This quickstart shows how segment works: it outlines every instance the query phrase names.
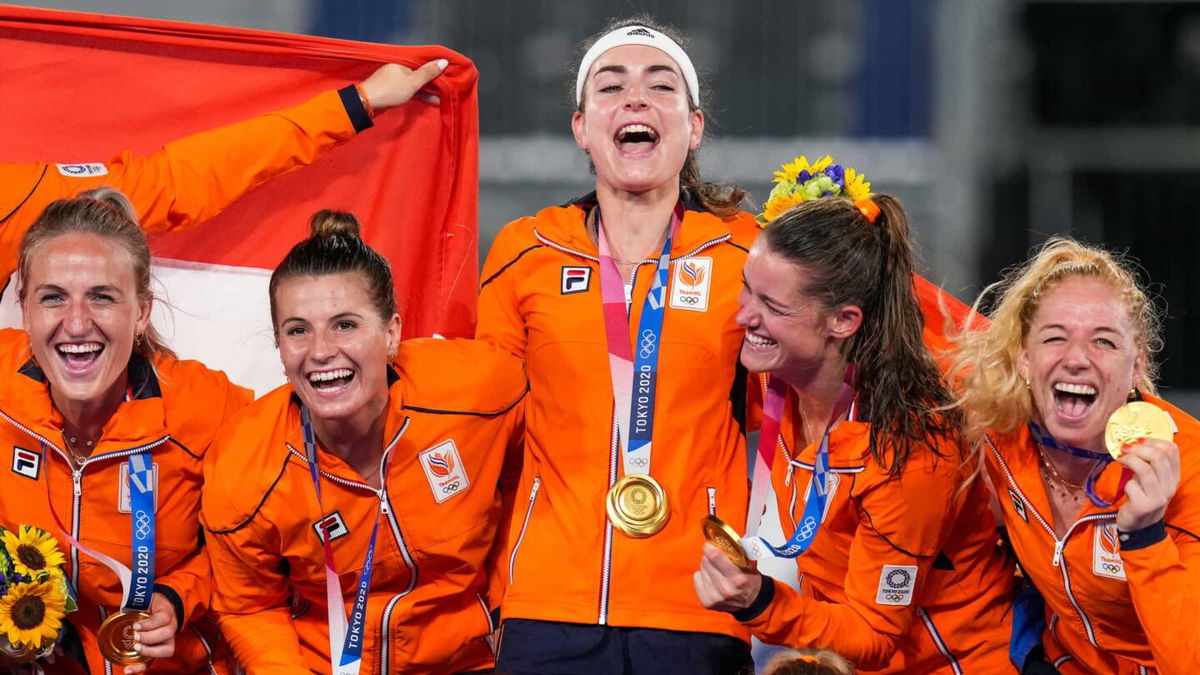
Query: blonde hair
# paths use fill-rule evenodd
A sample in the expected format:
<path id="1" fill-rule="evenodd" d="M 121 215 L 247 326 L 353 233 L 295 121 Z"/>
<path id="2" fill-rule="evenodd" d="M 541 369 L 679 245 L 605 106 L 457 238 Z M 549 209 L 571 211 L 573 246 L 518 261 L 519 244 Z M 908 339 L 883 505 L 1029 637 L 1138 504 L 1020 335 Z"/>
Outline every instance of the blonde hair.
<path id="1" fill-rule="evenodd" d="M 950 379 L 956 386 L 959 396 L 956 403 L 964 408 L 966 415 L 966 434 L 969 441 L 979 441 L 989 430 L 1002 434 L 1012 433 L 1033 414 L 1033 404 L 1017 366 L 1018 354 L 1043 297 L 1058 284 L 1072 277 L 1096 278 L 1108 284 L 1124 302 L 1135 330 L 1136 346 L 1144 362 L 1142 377 L 1134 384 L 1138 389 L 1154 395 L 1157 365 L 1152 358 L 1162 347 L 1160 311 L 1139 282 L 1134 262 L 1124 256 L 1062 236 L 1055 236 L 1046 242 L 1029 261 L 1007 271 L 1001 280 L 985 288 L 976 301 L 951 353 Z M 989 315 L 990 326 L 972 329 L 984 300 L 994 295 L 997 301 Z"/>
<path id="2" fill-rule="evenodd" d="M 827 650 L 802 649 L 802 650 L 789 649 L 782 652 L 773 657 L 764 670 L 764 675 L 853 675 L 855 670 L 850 662 L 837 653 Z"/>
<path id="3" fill-rule="evenodd" d="M 72 234 L 91 234 L 110 241 L 128 253 L 130 257 L 138 301 L 154 303 L 155 299 L 151 286 L 151 252 L 145 234 L 138 222 L 135 209 L 124 194 L 112 187 L 100 187 L 82 193 L 73 198 L 56 200 L 50 204 L 24 234 L 20 244 L 18 258 L 18 297 L 23 305 L 26 298 L 28 273 L 31 261 L 43 245 L 56 238 Z M 175 356 L 151 322 L 147 324 L 144 333 L 135 340 L 134 351 L 151 361 L 157 356 Z"/>

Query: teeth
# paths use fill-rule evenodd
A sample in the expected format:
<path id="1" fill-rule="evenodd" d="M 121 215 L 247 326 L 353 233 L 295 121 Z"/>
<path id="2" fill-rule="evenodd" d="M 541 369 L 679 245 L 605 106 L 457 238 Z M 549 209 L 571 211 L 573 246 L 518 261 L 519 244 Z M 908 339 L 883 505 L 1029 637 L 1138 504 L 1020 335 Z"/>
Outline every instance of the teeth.
<path id="1" fill-rule="evenodd" d="M 103 347 L 97 343 L 74 344 L 68 343 L 57 345 L 58 350 L 64 353 L 81 354 L 100 351 Z"/>
<path id="2" fill-rule="evenodd" d="M 1054 385 L 1055 390 L 1070 394 L 1083 395 L 1095 395 L 1098 391 L 1090 385 L 1067 383 L 1060 382 Z"/>
<path id="3" fill-rule="evenodd" d="M 745 340 L 754 346 L 761 347 L 767 347 L 775 345 L 775 341 L 748 333 L 745 333 Z"/>
<path id="4" fill-rule="evenodd" d="M 645 133 L 651 136 L 651 138 L 658 138 L 652 128 L 642 124 L 631 124 L 621 128 L 618 136 L 622 138 L 629 134 L 636 133 Z"/>
<path id="5" fill-rule="evenodd" d="M 329 381 L 340 378 L 348 377 L 353 374 L 351 370 L 347 369 L 338 369 L 335 370 L 311 373 L 308 377 L 313 382 L 322 382 Z"/>

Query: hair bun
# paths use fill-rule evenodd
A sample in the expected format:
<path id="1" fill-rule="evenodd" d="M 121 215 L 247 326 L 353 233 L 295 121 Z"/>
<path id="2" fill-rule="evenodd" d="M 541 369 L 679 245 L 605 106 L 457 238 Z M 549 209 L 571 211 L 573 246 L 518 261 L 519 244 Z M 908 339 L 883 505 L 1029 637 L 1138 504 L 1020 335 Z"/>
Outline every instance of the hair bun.
<path id="1" fill-rule="evenodd" d="M 361 230 L 359 221 L 352 213 L 325 209 L 314 214 L 310 220 L 310 229 L 312 237 L 332 237 L 336 235 L 357 238 L 361 238 L 360 232 Z"/>

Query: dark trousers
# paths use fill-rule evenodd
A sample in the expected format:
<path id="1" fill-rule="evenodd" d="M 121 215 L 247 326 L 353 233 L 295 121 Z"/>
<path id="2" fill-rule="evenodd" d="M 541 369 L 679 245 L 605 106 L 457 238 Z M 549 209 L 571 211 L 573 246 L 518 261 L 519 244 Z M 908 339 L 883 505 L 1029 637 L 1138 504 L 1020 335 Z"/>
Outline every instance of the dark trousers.
<path id="1" fill-rule="evenodd" d="M 506 675 L 567 675 L 622 674 L 737 675 L 754 673 L 750 646 L 740 639 L 720 634 L 551 622 L 522 619 L 507 619 L 503 625 L 495 673 Z"/>

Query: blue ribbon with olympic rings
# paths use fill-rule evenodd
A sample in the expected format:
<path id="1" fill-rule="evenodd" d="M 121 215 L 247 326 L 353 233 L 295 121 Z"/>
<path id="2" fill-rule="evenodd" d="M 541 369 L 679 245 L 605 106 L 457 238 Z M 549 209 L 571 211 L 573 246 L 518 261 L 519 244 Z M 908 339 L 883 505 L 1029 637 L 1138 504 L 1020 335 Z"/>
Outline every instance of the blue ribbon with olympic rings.
<path id="1" fill-rule="evenodd" d="M 829 453 L 829 440 L 834 425 L 850 408 L 854 398 L 853 380 L 855 367 L 851 363 L 846 369 L 842 385 L 822 435 L 814 460 L 811 482 L 807 491 L 805 506 L 800 522 L 793 534 L 785 544 L 777 547 L 771 544 L 762 536 L 749 536 L 742 539 L 743 547 L 751 558 L 756 560 L 771 556 L 782 558 L 795 558 L 801 555 L 811 546 L 820 527 L 828 497 Z M 775 439 L 763 439 L 760 434 L 760 444 L 766 442 L 774 445 Z"/>
<path id="2" fill-rule="evenodd" d="M 145 612 L 149 610 L 155 577 L 156 484 L 152 459 L 150 452 L 139 452 L 128 457 L 128 490 L 130 498 L 132 545 L 131 578 L 128 592 L 123 609 Z"/>
<path id="3" fill-rule="evenodd" d="M 378 529 L 379 512 L 377 512 L 366 553 L 351 613 L 347 618 L 343 601 L 339 579 L 333 564 L 333 557 L 328 530 L 322 520 L 321 535 L 325 555 L 326 584 L 331 662 L 337 675 L 356 675 L 360 671 L 365 633 L 366 611 Z M 300 407 L 301 423 L 305 446 L 305 454 L 322 516 L 324 512 L 322 501 L 316 441 L 308 408 L 301 403 Z M 386 473 L 386 461 L 381 472 Z M 381 500 L 379 509 L 384 508 Z"/>

